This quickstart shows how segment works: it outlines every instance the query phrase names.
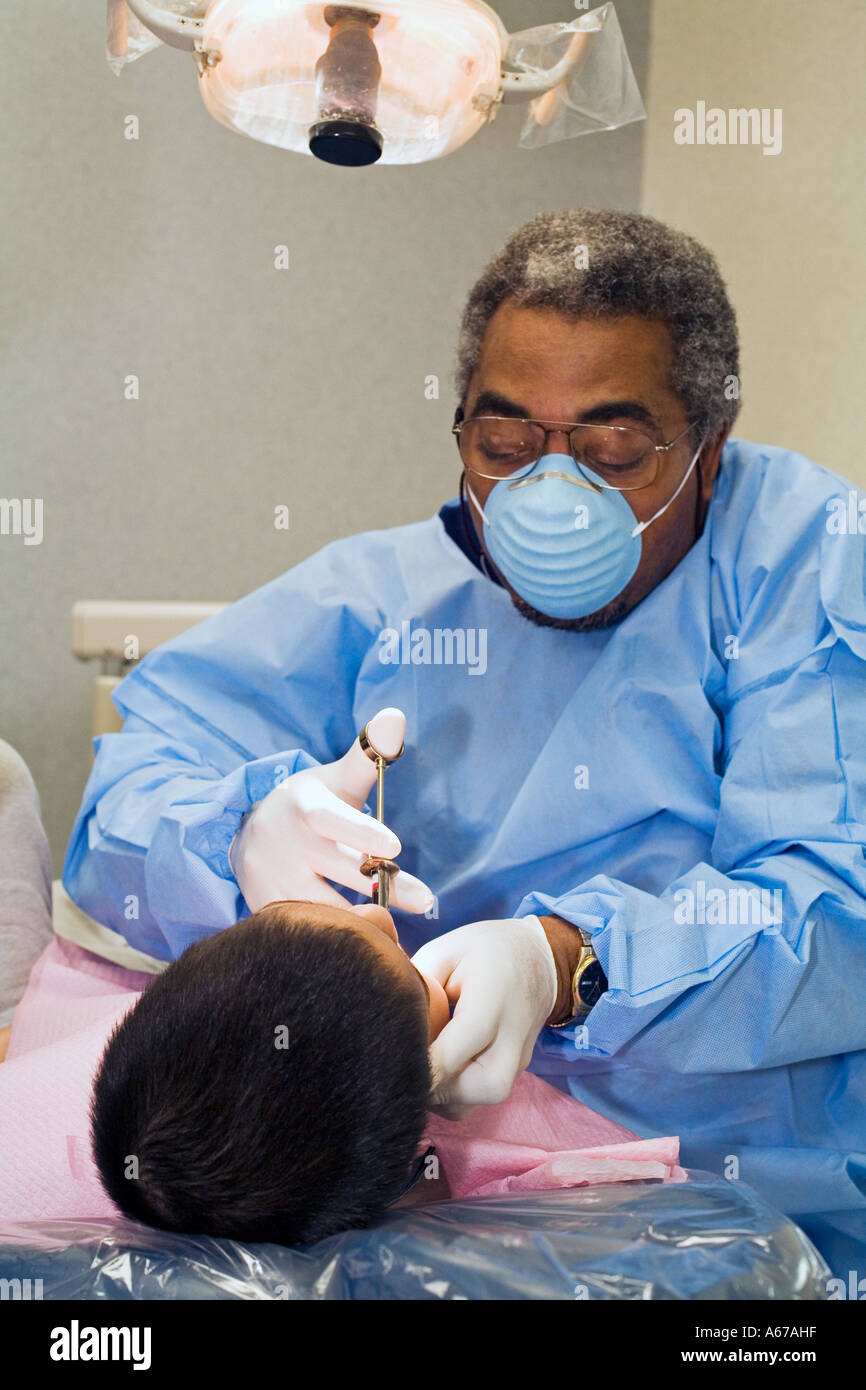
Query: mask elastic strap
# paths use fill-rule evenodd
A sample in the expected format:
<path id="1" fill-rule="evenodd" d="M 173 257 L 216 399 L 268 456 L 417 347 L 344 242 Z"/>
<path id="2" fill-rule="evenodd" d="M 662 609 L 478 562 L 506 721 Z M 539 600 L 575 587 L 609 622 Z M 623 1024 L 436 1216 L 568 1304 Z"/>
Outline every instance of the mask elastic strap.
<path id="1" fill-rule="evenodd" d="M 465 473 L 461 475 L 460 490 L 460 500 L 464 529 L 477 556 L 482 573 L 498 585 L 502 584 L 500 579 L 492 572 L 485 553 L 475 533 L 475 528 L 468 511 L 464 494 L 471 491 Z M 484 522 L 491 526 L 473 496 L 471 499 L 481 515 Z"/>
<path id="2" fill-rule="evenodd" d="M 475 507 L 481 520 L 483 525 L 488 525 L 492 524 L 488 520 L 483 509 L 476 499 L 467 479 L 465 485 L 466 491 L 471 502 Z"/>
<path id="3" fill-rule="evenodd" d="M 631 533 L 632 538 L 638 537 L 656 520 L 661 516 L 676 499 L 688 480 L 707 440 L 705 435 L 699 445 L 683 478 L 671 498 L 649 519 L 636 525 Z"/>

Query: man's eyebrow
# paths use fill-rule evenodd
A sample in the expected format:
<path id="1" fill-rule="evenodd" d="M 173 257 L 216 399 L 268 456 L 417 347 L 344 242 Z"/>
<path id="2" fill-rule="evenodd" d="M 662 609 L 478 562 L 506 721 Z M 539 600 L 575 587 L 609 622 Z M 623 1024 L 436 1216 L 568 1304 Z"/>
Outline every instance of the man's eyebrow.
<path id="1" fill-rule="evenodd" d="M 639 402 L 632 400 L 622 400 L 603 403 L 582 413 L 580 417 L 580 423 L 605 423 L 614 419 L 625 418 L 638 420 L 656 429 L 659 429 L 659 422 L 650 410 Z"/>
<path id="2" fill-rule="evenodd" d="M 486 414 L 492 414 L 517 418 L 528 418 L 530 413 L 526 408 L 493 391 L 480 392 L 471 415 Z"/>
<path id="3" fill-rule="evenodd" d="M 639 421 L 656 430 L 660 428 L 658 420 L 646 406 L 635 400 L 619 400 L 602 403 L 577 415 L 573 421 L 563 423 L 605 423 L 612 420 L 625 418 Z M 477 399 L 471 415 L 490 414 L 525 419 L 532 418 L 527 408 L 494 391 L 482 391 Z"/>

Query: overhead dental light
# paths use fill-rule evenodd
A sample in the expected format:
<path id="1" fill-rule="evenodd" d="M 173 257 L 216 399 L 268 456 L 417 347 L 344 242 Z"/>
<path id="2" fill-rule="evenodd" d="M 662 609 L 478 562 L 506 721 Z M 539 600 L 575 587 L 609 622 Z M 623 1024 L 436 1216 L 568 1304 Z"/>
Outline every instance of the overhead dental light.
<path id="1" fill-rule="evenodd" d="M 160 42 L 193 53 L 204 105 L 219 122 L 256 140 L 341 165 L 420 163 L 457 150 L 494 116 L 502 102 L 531 102 L 520 144 L 529 147 L 642 119 L 645 115 L 612 2 L 569 21 L 509 35 L 495 11 L 482 0 L 347 0 L 335 4 L 311 0 L 109 0 L 108 57 L 116 71 Z"/>

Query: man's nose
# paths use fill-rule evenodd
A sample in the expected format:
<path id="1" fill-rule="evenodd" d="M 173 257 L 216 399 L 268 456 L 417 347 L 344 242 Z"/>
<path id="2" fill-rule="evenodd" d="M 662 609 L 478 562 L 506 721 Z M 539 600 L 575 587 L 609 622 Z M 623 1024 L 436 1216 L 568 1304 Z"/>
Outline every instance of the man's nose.
<path id="1" fill-rule="evenodd" d="M 571 443 L 568 430 L 548 430 L 548 438 L 545 439 L 545 453 L 571 453 Z M 552 447 L 556 445 L 556 449 Z"/>
<path id="2" fill-rule="evenodd" d="M 554 429 L 549 431 L 546 436 L 544 448 L 545 453 L 554 453 L 571 454 L 570 436 L 567 430 L 561 429 Z"/>

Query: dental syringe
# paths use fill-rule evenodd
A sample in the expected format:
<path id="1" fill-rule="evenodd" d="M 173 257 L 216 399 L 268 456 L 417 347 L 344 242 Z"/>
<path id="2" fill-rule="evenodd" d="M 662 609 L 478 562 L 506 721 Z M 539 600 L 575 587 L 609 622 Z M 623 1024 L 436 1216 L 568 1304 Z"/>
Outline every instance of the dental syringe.
<path id="1" fill-rule="evenodd" d="M 376 880 L 372 888 L 372 901 L 386 908 L 389 907 L 391 878 L 399 872 L 399 866 L 392 860 L 376 856 L 368 856 L 360 865 L 361 874 Z M 370 741 L 367 724 L 358 735 L 360 745 L 367 757 L 376 764 L 376 818 L 384 824 L 384 773 L 387 766 L 401 757 L 405 746 L 402 742 L 397 753 L 389 757 L 380 752 Z"/>

